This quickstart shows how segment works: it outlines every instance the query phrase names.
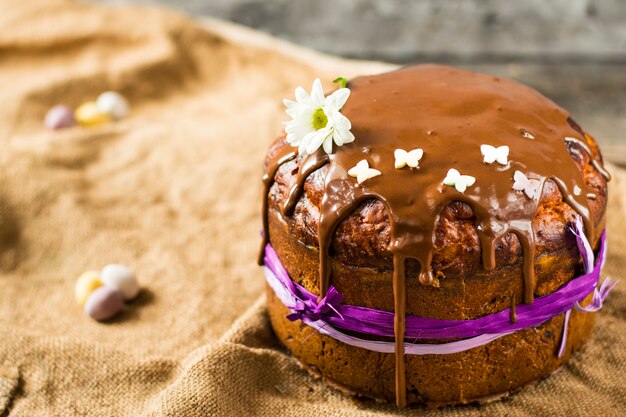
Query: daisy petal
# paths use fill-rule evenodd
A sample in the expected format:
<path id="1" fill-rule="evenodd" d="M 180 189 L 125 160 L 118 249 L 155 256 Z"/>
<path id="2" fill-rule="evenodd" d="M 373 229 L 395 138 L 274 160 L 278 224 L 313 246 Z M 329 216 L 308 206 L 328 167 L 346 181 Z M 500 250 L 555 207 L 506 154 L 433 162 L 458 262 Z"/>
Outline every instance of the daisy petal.
<path id="1" fill-rule="evenodd" d="M 307 143 L 302 140 L 300 140 L 300 143 L 293 146 L 298 146 L 298 154 L 304 157 L 308 155 L 306 151 Z"/>
<path id="2" fill-rule="evenodd" d="M 353 142 L 355 140 L 355 136 L 354 135 L 351 131 L 347 130 L 349 131 L 342 132 L 343 142 L 343 144 L 345 144 Z"/>
<path id="3" fill-rule="evenodd" d="M 299 104 L 295 101 L 287 99 L 283 99 L 283 103 L 287 109 L 290 109 L 295 107 Z"/>
<path id="4" fill-rule="evenodd" d="M 333 136 L 334 135 L 328 135 L 324 140 L 323 144 L 323 148 L 326 153 L 330 155 L 331 153 L 332 155 Z"/>
<path id="5" fill-rule="evenodd" d="M 321 146 L 321 141 L 317 142 L 320 135 L 318 131 L 312 131 L 307 134 L 302 138 L 302 142 L 300 146 L 300 154 L 308 155 L 315 151 L 320 144 Z M 317 143 L 316 147 L 312 146 L 313 143 Z"/>
<path id="6" fill-rule="evenodd" d="M 330 108 L 325 108 L 324 111 L 329 121 L 333 126 L 341 129 L 350 130 L 351 128 L 351 124 L 348 118 L 346 117 L 338 111 L 334 111 L 329 109 Z"/>
<path id="7" fill-rule="evenodd" d="M 350 95 L 350 90 L 347 88 L 340 88 L 334 92 L 328 97 L 327 97 L 325 102 L 326 106 L 333 110 L 338 111 L 343 107 Z"/>
<path id="8" fill-rule="evenodd" d="M 347 143 L 353 142 L 355 138 L 353 134 L 348 130 L 342 129 L 335 127 L 334 129 L 333 138 L 337 146 L 341 146 Z"/>
<path id="9" fill-rule="evenodd" d="M 296 101 L 301 104 L 312 104 L 311 99 L 307 92 L 301 87 L 297 87 L 295 91 L 295 93 Z"/>
<path id="10" fill-rule="evenodd" d="M 293 146 L 298 146 L 305 136 L 314 131 L 312 125 L 309 123 L 304 123 L 298 118 L 285 124 L 285 131 L 287 134 L 287 142 Z"/>
<path id="11" fill-rule="evenodd" d="M 308 142 L 307 149 L 306 149 L 308 154 L 312 154 L 313 153 L 321 146 L 324 141 L 325 137 L 325 133 L 322 129 L 317 131 L 313 132 L 311 138 L 307 141 L 306 137 L 303 141 Z"/>
<path id="12" fill-rule="evenodd" d="M 323 88 L 320 79 L 315 79 L 312 86 L 311 94 L 311 98 L 312 102 L 316 107 L 320 107 L 324 106 L 325 102 L 325 98 Z"/>

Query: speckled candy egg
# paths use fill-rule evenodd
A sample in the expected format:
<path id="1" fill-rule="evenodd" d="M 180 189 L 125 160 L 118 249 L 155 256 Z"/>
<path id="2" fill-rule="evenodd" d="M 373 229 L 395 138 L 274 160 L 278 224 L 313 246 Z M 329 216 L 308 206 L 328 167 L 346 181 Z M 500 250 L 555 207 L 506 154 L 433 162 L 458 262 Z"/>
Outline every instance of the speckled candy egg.
<path id="1" fill-rule="evenodd" d="M 120 312 L 124 306 L 124 299 L 122 293 L 115 288 L 108 286 L 102 286 L 92 292 L 87 299 L 83 309 L 85 313 L 94 319 L 100 321 L 111 318 Z"/>
<path id="2" fill-rule="evenodd" d="M 110 264 L 105 266 L 101 272 L 101 279 L 104 285 L 115 288 L 121 292 L 126 300 L 130 300 L 136 297 L 140 290 L 138 282 L 134 272 L 125 266 L 117 264 Z"/>

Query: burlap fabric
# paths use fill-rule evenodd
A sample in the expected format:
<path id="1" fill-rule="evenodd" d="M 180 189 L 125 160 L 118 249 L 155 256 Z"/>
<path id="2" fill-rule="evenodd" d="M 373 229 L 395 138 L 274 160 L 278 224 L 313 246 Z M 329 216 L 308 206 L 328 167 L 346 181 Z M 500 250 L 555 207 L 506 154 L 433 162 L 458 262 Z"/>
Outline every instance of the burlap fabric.
<path id="1" fill-rule="evenodd" d="M 441 411 L 406 410 L 345 397 L 304 373 L 277 343 L 268 324 L 263 302 L 263 275 L 255 263 L 259 242 L 262 160 L 269 141 L 277 134 L 284 115 L 280 98 L 292 95 L 294 85 L 308 85 L 315 76 L 324 80 L 383 70 L 385 65 L 342 61 L 309 52 L 263 36 L 216 22 L 202 24 L 165 10 L 145 8 L 103 8 L 60 1 L 1 1 L 0 7 L 0 416 L 241 416 L 398 415 L 521 416 L 547 415 L 616 416 L 625 414 L 626 310 L 623 285 L 619 285 L 600 314 L 594 340 L 558 374 L 501 402 Z M 73 280 L 86 269 L 98 269 L 110 262 L 124 263 L 136 270 L 145 289 L 124 315 L 105 325 L 86 318 L 73 301 Z M 75 106 L 109 88 L 125 93 L 132 104 L 132 116 L 120 122 L 90 129 L 76 128 L 52 133 L 41 128 L 46 109 L 60 101 Z M 626 239 L 626 172 L 613 169 L 608 227 L 611 242 L 606 273 L 616 277 L 624 272 Z"/>

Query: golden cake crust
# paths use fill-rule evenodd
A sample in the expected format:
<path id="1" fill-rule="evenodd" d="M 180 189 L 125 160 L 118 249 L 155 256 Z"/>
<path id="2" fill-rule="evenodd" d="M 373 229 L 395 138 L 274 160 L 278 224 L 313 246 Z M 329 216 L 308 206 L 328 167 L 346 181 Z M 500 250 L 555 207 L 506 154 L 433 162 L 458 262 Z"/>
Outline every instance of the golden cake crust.
<path id="1" fill-rule="evenodd" d="M 566 351 L 560 359 L 556 356 L 563 328 L 563 316 L 558 316 L 535 328 L 525 329 L 469 351 L 446 355 L 406 355 L 407 399 L 410 404 L 421 404 L 431 407 L 437 407 L 487 401 L 504 396 L 556 371 L 561 365 L 567 362 L 572 354 L 582 348 L 586 340 L 591 337 L 595 321 L 593 313 L 581 313 L 574 310 L 570 318 Z M 323 378 L 327 384 L 345 393 L 382 402 L 393 402 L 395 397 L 394 384 L 394 354 L 384 354 L 346 345 L 320 333 L 299 321 L 292 322 L 285 318 L 289 311 L 267 286 L 268 310 L 272 326 L 278 338 L 304 368 Z"/>

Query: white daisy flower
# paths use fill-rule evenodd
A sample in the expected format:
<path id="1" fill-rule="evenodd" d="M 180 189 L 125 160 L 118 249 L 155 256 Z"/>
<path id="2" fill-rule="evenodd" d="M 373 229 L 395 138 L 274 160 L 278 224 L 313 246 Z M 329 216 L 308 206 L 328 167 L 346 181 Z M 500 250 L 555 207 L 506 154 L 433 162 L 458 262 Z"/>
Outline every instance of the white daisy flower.
<path id="1" fill-rule="evenodd" d="M 327 154 L 332 154 L 333 141 L 337 147 L 352 142 L 355 138 L 351 131 L 351 123 L 340 111 L 350 95 L 350 89 L 341 87 L 326 98 L 320 80 L 316 79 L 313 84 L 310 96 L 301 86 L 295 90 L 296 101 L 290 100 L 284 100 L 286 112 L 293 120 L 285 122 L 286 140 L 291 146 L 298 147 L 299 155 L 306 155 L 314 153 L 321 145 Z"/>

